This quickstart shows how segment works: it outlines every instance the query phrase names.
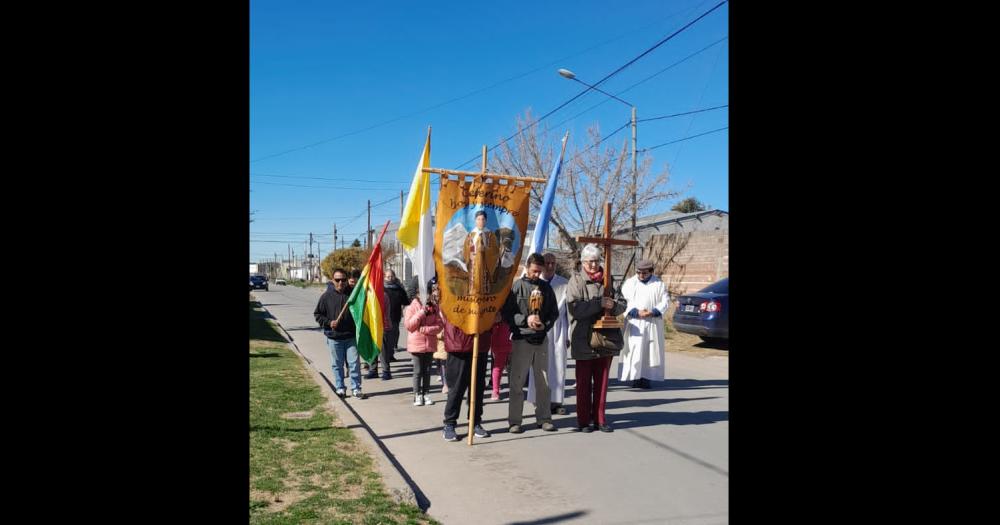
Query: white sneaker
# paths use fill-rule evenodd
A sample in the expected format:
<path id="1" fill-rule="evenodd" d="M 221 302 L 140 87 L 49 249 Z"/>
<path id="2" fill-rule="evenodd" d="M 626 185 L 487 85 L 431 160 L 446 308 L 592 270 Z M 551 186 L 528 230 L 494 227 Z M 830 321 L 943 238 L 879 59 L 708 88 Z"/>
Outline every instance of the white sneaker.
<path id="1" fill-rule="evenodd" d="M 430 398 L 429 394 L 425 394 L 422 396 L 423 404 L 426 405 L 433 405 L 434 401 Z"/>
<path id="2" fill-rule="evenodd" d="M 423 397 L 419 394 L 415 394 L 415 399 L 413 405 L 416 406 L 420 406 L 424 405 Z"/>

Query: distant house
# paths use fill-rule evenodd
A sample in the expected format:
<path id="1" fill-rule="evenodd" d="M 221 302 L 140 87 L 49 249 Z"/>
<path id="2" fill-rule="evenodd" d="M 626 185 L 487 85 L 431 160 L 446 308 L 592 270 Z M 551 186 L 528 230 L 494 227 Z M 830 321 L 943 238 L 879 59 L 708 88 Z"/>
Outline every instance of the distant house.
<path id="1" fill-rule="evenodd" d="M 308 269 L 301 267 L 289 267 L 289 275 L 291 279 L 302 280 L 306 280 L 308 276 Z"/>
<path id="2" fill-rule="evenodd" d="M 639 242 L 638 257 L 652 259 L 655 264 L 655 270 L 666 283 L 671 294 L 675 296 L 692 291 L 696 291 L 728 275 L 729 271 L 728 229 L 729 212 L 721 210 L 707 210 L 690 213 L 669 212 L 637 218 L 636 227 Z M 620 280 L 627 271 L 629 277 L 636 271 L 631 247 L 614 247 L 612 254 L 612 275 Z M 553 246 L 550 250 L 559 258 L 560 266 L 573 266 L 577 262 L 569 260 L 570 252 L 554 234 L 551 238 Z M 627 239 L 631 230 L 631 225 L 613 231 L 612 237 Z M 575 232 L 574 237 L 583 233 Z"/>
<path id="3" fill-rule="evenodd" d="M 638 235 L 643 248 L 642 257 L 654 260 L 656 271 L 667 285 L 670 292 L 674 296 L 698 290 L 729 275 L 729 212 L 721 210 L 707 210 L 690 213 L 671 212 L 649 217 L 637 222 Z M 628 234 L 626 229 L 619 231 L 618 235 Z"/>

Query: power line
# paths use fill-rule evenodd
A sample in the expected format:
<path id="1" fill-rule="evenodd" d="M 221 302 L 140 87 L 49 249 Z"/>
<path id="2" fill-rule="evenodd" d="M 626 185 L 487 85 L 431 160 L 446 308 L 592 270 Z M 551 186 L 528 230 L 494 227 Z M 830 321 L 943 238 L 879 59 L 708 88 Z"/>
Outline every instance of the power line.
<path id="1" fill-rule="evenodd" d="M 663 18 L 641 27 L 637 30 L 625 32 L 618 36 L 574 54 L 569 55 L 555 60 L 531 70 L 500 81 L 491 85 L 431 106 L 357 130 L 326 139 L 255 159 L 249 162 L 253 163 L 313 147 L 367 131 L 407 118 L 421 114 L 464 99 L 540 71 L 549 67 L 593 50 L 636 33 L 654 25 L 701 6 L 704 2 L 693 8 L 685 8 Z"/>
<path id="2" fill-rule="evenodd" d="M 637 120 L 637 122 L 643 122 L 663 119 L 687 115 L 709 111 L 728 107 L 728 104 L 718 106 L 685 112 L 668 115 L 661 116 L 642 119 Z"/>
<path id="3" fill-rule="evenodd" d="M 380 180 L 360 179 L 344 179 L 336 178 L 314 177 L 301 176 L 281 175 L 257 173 L 250 173 L 251 176 L 287 178 L 322 180 L 340 182 L 351 182 L 374 183 L 398 183 L 395 181 Z M 397 184 L 407 184 L 409 181 L 401 181 Z"/>
<path id="4" fill-rule="evenodd" d="M 670 35 L 660 41 L 633 59 L 592 85 L 596 87 L 634 63 L 660 46 L 673 38 L 721 6 L 728 2 L 728 0 L 723 0 L 707 11 Z"/>
<path id="5" fill-rule="evenodd" d="M 280 186 L 296 187 L 330 189 L 348 191 L 399 191 L 399 186 L 392 188 L 351 187 L 341 186 L 326 186 L 304 185 L 281 183 L 275 183 L 260 181 L 250 181 L 250 184 L 260 184 Z M 401 185 L 405 183 L 400 183 Z"/>
<path id="6" fill-rule="evenodd" d="M 724 0 L 707 11 L 671 34 L 661 40 L 631 60 L 607 75 L 595 83 L 544 115 L 528 126 L 512 135 L 502 140 L 488 149 L 493 149 L 521 133 L 525 130 L 529 129 L 585 94 L 595 88 L 654 50 L 690 27 L 699 21 L 719 7 L 728 2 L 728 0 Z M 477 160 L 481 157 L 477 155 L 454 169 L 459 169 Z"/>
<path id="7" fill-rule="evenodd" d="M 285 217 L 263 218 L 255 218 L 254 220 L 255 222 L 263 220 L 312 220 L 327 221 L 331 220 L 344 219 L 352 216 L 337 216 L 335 217 Z"/>
<path id="8" fill-rule="evenodd" d="M 699 134 L 676 140 L 668 142 L 640 150 L 640 152 L 644 152 L 668 145 L 688 140 L 702 136 L 714 133 L 728 129 L 728 125 L 724 127 L 720 128 Z"/>
<path id="9" fill-rule="evenodd" d="M 310 232 L 301 233 L 295 232 L 250 232 L 250 234 L 255 235 L 302 235 L 306 236 L 310 235 Z M 331 237 L 334 235 L 331 233 L 311 233 L 315 237 Z"/>
<path id="10" fill-rule="evenodd" d="M 728 39 L 728 35 L 678 61 L 632 85 L 618 93 L 620 95 L 655 77 L 680 64 L 697 55 L 722 42 Z M 606 102 L 608 100 L 604 100 L 602 103 Z"/>
<path id="11" fill-rule="evenodd" d="M 651 76 L 617 93 L 616 96 L 622 94 L 664 72 L 709 49 L 729 37 L 725 37 L 693 53 L 663 69 Z M 582 115 L 608 102 L 609 98 L 602 98 L 600 102 L 560 122 L 553 125 L 556 129 L 563 124 L 569 122 Z M 641 119 L 636 122 L 642 122 Z"/>

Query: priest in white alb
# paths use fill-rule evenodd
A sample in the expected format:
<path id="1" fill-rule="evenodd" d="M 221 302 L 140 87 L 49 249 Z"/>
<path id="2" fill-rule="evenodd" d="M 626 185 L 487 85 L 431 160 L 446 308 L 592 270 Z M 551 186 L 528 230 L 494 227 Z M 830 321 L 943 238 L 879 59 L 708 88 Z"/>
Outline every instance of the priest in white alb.
<path id="1" fill-rule="evenodd" d="M 663 381 L 665 374 L 664 314 L 669 306 L 669 295 L 663 281 L 653 273 L 654 265 L 650 260 L 641 260 L 637 266 L 637 272 L 622 285 L 621 292 L 627 302 L 626 311 L 625 345 L 620 356 L 620 364 L 619 381 L 630 381 L 633 388 L 651 388 L 650 381 Z"/>
<path id="2" fill-rule="evenodd" d="M 568 279 L 555 273 L 556 267 L 556 257 L 551 253 L 544 253 L 545 266 L 541 276 L 552 288 L 557 299 L 558 315 L 557 321 L 548 334 L 548 383 L 550 390 L 550 399 L 551 413 L 563 415 L 567 413 L 563 407 L 569 333 L 569 329 L 565 296 L 565 289 Z M 533 373 L 529 373 L 527 400 L 536 405 Z"/>

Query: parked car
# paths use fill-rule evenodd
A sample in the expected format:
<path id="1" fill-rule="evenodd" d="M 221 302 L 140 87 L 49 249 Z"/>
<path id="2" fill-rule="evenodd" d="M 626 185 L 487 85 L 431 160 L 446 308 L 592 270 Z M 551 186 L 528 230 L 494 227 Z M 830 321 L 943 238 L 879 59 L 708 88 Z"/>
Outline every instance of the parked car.
<path id="1" fill-rule="evenodd" d="M 678 332 L 688 333 L 700 336 L 704 341 L 716 343 L 728 341 L 729 330 L 728 317 L 729 312 L 728 295 L 728 277 L 695 293 L 683 295 L 678 298 L 677 308 L 673 317 L 673 326 Z"/>
<path id="2" fill-rule="evenodd" d="M 275 280 L 275 284 L 278 285 L 286 285 L 287 283 L 285 279 L 279 278 Z"/>
<path id="3" fill-rule="evenodd" d="M 265 275 L 250 275 L 250 290 L 259 289 L 269 290 L 268 280 Z"/>

